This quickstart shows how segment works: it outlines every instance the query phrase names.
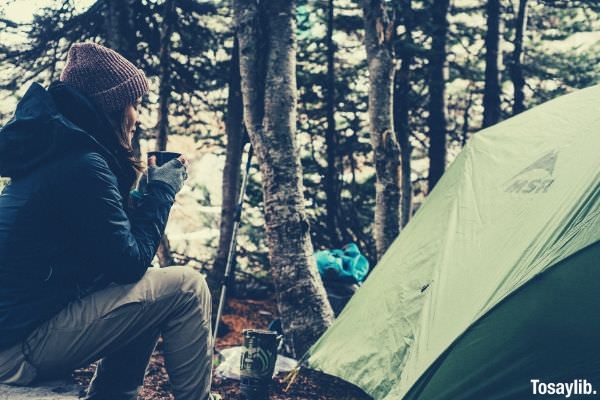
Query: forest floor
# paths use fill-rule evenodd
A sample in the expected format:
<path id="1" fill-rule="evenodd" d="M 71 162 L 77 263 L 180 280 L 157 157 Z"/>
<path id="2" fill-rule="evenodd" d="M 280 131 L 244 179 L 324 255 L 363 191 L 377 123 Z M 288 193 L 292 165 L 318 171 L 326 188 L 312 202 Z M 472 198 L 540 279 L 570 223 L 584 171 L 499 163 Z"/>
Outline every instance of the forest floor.
<path id="1" fill-rule="evenodd" d="M 356 387 L 337 378 L 314 371 L 302 369 L 294 383 L 286 393 L 287 383 L 283 383 L 284 373 L 275 377 L 271 392 L 270 400 L 370 400 L 369 396 Z M 230 299 L 222 319 L 230 329 L 224 337 L 217 339 L 217 349 L 221 349 L 242 344 L 242 330 L 250 328 L 264 329 L 277 315 L 276 306 L 272 300 L 244 300 Z M 146 374 L 144 386 L 139 396 L 139 400 L 173 400 L 161 348 L 161 342 L 153 355 Z M 212 391 L 221 394 L 224 400 L 242 400 L 239 391 L 239 380 L 225 379 L 213 376 Z M 86 387 L 93 374 L 95 365 L 75 371 L 74 378 L 82 388 Z"/>

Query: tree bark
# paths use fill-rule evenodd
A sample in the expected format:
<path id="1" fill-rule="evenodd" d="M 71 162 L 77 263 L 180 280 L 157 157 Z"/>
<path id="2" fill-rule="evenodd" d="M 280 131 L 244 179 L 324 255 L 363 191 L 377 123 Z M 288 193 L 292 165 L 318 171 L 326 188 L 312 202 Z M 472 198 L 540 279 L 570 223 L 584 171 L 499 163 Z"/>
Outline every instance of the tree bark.
<path id="1" fill-rule="evenodd" d="M 520 0 L 515 25 L 515 31 L 514 50 L 512 56 L 512 60 L 510 68 L 510 72 L 514 90 L 513 116 L 525 110 L 524 99 L 524 89 L 525 83 L 522 64 L 523 50 L 523 39 L 525 34 L 527 23 L 527 0 Z"/>
<path id="2" fill-rule="evenodd" d="M 130 61 L 135 62 L 137 57 L 137 46 L 136 31 L 133 12 L 136 8 L 132 5 L 136 0 L 109 0 L 107 3 L 107 13 L 105 21 L 106 24 L 105 29 L 107 43 L 109 47 L 118 52 Z"/>
<path id="3" fill-rule="evenodd" d="M 412 168 L 411 164 L 412 150 L 412 146 L 410 142 L 410 134 L 409 117 L 411 104 L 410 99 L 411 68 L 414 58 L 412 47 L 414 44 L 412 37 L 414 18 L 412 10 L 412 0 L 402 0 L 402 10 L 404 22 L 406 39 L 402 46 L 402 50 L 400 55 L 401 67 L 396 73 L 395 77 L 394 106 L 394 127 L 400 148 L 401 170 L 401 226 L 404 227 L 409 221 L 412 215 L 412 185 L 411 178 Z"/>
<path id="4" fill-rule="evenodd" d="M 138 57 L 136 31 L 134 9 L 135 11 L 135 0 L 108 0 L 107 5 L 105 23 L 106 42 L 109 47 L 122 55 L 127 59 L 135 63 Z M 140 146 L 141 128 L 137 124 L 132 140 L 132 146 L 136 157 L 141 158 Z"/>
<path id="5" fill-rule="evenodd" d="M 170 244 L 165 233 L 162 237 L 158 247 L 156 255 L 158 259 L 161 268 L 165 268 L 169 266 L 174 264 L 174 261 L 171 252 L 170 248 Z"/>
<path id="6" fill-rule="evenodd" d="M 501 93 L 499 69 L 499 52 L 500 30 L 500 0 L 488 0 L 486 5 L 487 19 L 487 30 L 485 40 L 486 55 L 485 58 L 486 62 L 485 69 L 485 82 L 483 102 L 484 107 L 483 124 L 484 128 L 495 124 L 500 121 L 501 117 L 500 99 Z"/>
<path id="7" fill-rule="evenodd" d="M 224 276 L 231 237 L 237 209 L 237 203 L 241 181 L 241 160 L 244 141 L 243 134 L 243 106 L 240 82 L 239 59 L 239 48 L 237 38 L 235 38 L 230 63 L 229 89 L 227 103 L 227 113 L 225 119 L 225 126 L 227 138 L 225 163 L 222 181 L 222 203 L 220 227 L 219 245 L 214 263 L 207 276 L 207 280 L 213 296 L 213 300 L 218 300 L 218 288 Z"/>
<path id="8" fill-rule="evenodd" d="M 333 321 L 333 313 L 316 267 L 304 204 L 302 176 L 298 145 L 296 141 L 296 104 L 297 98 L 295 68 L 295 0 L 234 0 L 234 6 L 240 50 L 240 68 L 244 109 L 244 121 L 260 165 L 265 210 L 266 238 L 269 249 L 270 266 L 277 294 L 279 312 L 281 316 L 285 339 L 291 354 L 296 357 L 301 356 Z"/>
<path id="9" fill-rule="evenodd" d="M 169 106 L 171 98 L 171 81 L 170 77 L 171 71 L 170 64 L 171 42 L 171 37 L 173 32 L 176 15 L 176 0 L 170 0 L 165 5 L 165 12 L 163 16 L 163 20 L 161 32 L 159 58 L 160 62 L 159 69 L 160 76 L 159 93 L 158 124 L 158 133 L 155 147 L 157 151 L 165 151 L 167 147 L 169 128 Z"/>
<path id="10" fill-rule="evenodd" d="M 432 46 L 429 61 L 429 102 L 428 106 L 429 110 L 429 133 L 430 143 L 428 151 L 429 163 L 428 190 L 430 193 L 444 172 L 446 159 L 446 126 L 445 103 L 445 88 L 444 71 L 446 59 L 446 45 L 448 25 L 447 16 L 449 5 L 449 0 L 434 0 L 431 8 L 432 20 Z"/>
<path id="11" fill-rule="evenodd" d="M 399 180 L 400 168 L 400 150 L 392 127 L 394 59 L 393 52 L 394 23 L 390 16 L 385 2 L 381 0 L 363 0 L 363 6 L 365 29 L 365 42 L 366 46 L 369 76 L 369 121 L 376 173 L 376 196 L 374 228 L 373 229 L 378 259 L 382 257 L 386 250 L 399 234 L 400 218 L 399 214 L 400 196 Z"/>
<path id="12" fill-rule="evenodd" d="M 468 93 L 467 102 L 464 110 L 463 117 L 462 131 L 461 140 L 461 147 L 464 147 L 466 144 L 468 139 L 470 127 L 470 111 L 472 107 L 473 103 L 473 90 L 469 87 L 467 87 Z"/>
<path id="13" fill-rule="evenodd" d="M 326 205 L 326 215 L 327 225 L 331 241 L 330 245 L 336 248 L 340 246 L 340 236 L 338 233 L 338 226 L 340 219 L 338 216 L 341 202 L 337 161 L 337 153 L 336 149 L 338 144 L 335 119 L 335 67 L 334 63 L 335 51 L 335 45 L 333 41 L 334 19 L 334 0 L 328 0 L 326 44 L 327 48 L 326 103 L 326 112 L 327 126 L 326 133 L 327 165 L 325 179 Z"/>

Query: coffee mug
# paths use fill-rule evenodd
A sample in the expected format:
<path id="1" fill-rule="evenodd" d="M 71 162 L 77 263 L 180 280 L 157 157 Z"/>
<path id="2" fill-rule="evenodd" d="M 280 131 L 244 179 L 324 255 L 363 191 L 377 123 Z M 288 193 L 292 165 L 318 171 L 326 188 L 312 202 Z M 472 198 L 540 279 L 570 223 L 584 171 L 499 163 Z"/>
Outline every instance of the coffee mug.
<path id="1" fill-rule="evenodd" d="M 181 156 L 181 153 L 165 151 L 151 151 L 147 153 L 148 159 L 153 156 L 156 156 L 156 166 L 161 166 L 167 162 L 180 156 Z"/>

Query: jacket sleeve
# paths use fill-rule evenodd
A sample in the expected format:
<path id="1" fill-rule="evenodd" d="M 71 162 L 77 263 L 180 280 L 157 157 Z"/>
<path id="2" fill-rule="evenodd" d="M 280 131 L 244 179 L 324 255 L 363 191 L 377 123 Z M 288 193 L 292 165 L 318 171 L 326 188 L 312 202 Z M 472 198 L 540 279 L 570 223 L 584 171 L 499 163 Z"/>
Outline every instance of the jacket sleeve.
<path id="1" fill-rule="evenodd" d="M 175 196 L 174 191 L 167 185 L 160 182 L 153 182 L 148 185 L 136 208 L 127 215 L 123 207 L 123 199 L 119 192 L 117 180 L 102 156 L 96 153 L 88 153 L 76 161 L 72 176 L 67 183 L 76 194 L 75 199 L 65 201 L 69 206 L 65 213 L 81 246 L 80 252 L 86 255 L 109 280 L 118 283 L 132 283 L 140 279 L 150 265 L 162 237 Z"/>

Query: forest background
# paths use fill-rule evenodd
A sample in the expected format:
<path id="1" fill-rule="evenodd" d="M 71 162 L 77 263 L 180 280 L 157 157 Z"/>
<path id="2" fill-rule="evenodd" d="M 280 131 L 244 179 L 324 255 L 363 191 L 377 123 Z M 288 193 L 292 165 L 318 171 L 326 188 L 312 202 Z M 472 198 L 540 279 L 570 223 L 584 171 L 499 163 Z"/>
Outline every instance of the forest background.
<path id="1" fill-rule="evenodd" d="M 354 241 L 373 265 L 408 222 L 449 164 L 477 131 L 557 96 L 597 83 L 600 78 L 600 2 L 593 0 L 390 0 L 298 0 L 294 7 L 275 1 L 249 17 L 269 21 L 269 7 L 283 7 L 295 24 L 292 47 L 286 47 L 286 35 L 268 39 L 274 49 L 280 40 L 285 58 L 295 61 L 293 91 L 295 126 L 287 131 L 293 138 L 301 163 L 301 193 L 297 194 L 310 228 L 310 241 L 315 249 L 337 248 Z M 58 78 L 71 43 L 84 40 L 96 41 L 117 50 L 145 71 L 151 82 L 151 94 L 145 99 L 134 143 L 140 155 L 151 149 L 182 151 L 191 159 L 190 178 L 175 206 L 156 261 L 157 265 L 188 264 L 207 273 L 214 292 L 222 278 L 244 158 L 242 147 L 250 116 L 242 83 L 252 82 L 238 48 L 250 49 L 254 32 L 243 29 L 245 1 L 153 0 L 7 0 L 0 3 L 0 126 L 9 120 L 18 100 L 33 80 L 46 85 Z M 265 152 L 253 164 L 237 248 L 237 291 L 239 296 L 259 296 L 281 286 L 285 276 L 272 277 L 269 266 L 279 261 L 278 254 L 269 254 L 273 239 L 265 229 L 270 224 L 263 196 L 274 196 L 264 184 Z M 286 152 L 285 147 L 271 147 L 268 153 Z M 250 129 L 254 140 L 259 134 Z"/>

